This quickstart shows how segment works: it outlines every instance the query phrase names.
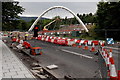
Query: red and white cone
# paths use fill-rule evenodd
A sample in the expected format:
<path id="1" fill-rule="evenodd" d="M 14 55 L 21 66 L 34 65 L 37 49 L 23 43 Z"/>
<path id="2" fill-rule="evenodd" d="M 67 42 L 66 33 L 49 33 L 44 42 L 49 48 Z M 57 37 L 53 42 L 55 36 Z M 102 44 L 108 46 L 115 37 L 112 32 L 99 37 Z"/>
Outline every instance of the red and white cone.
<path id="1" fill-rule="evenodd" d="M 105 52 L 105 48 L 103 46 L 102 49 L 102 57 L 104 53 Z"/>
<path id="2" fill-rule="evenodd" d="M 110 50 L 109 54 L 109 58 L 112 58 L 112 51 Z"/>
<path id="3" fill-rule="evenodd" d="M 114 62 L 113 58 L 111 58 L 110 61 L 111 65 L 110 66 L 110 80 L 117 80 L 117 75 Z"/>
<path id="4" fill-rule="evenodd" d="M 72 44 L 73 47 L 76 47 L 76 44 Z"/>
<path id="5" fill-rule="evenodd" d="M 106 63 L 107 67 L 108 76 L 110 76 L 110 65 L 109 54 L 107 54 L 107 65 Z"/>
<path id="6" fill-rule="evenodd" d="M 92 52 L 96 51 L 95 48 L 95 46 L 93 42 L 92 48 L 89 50 Z"/>
<path id="7" fill-rule="evenodd" d="M 88 50 L 87 42 L 86 41 L 84 48 L 82 49 Z"/>
<path id="8" fill-rule="evenodd" d="M 79 43 L 78 48 L 81 48 L 82 47 L 81 43 Z"/>
<path id="9" fill-rule="evenodd" d="M 109 57 L 110 63 L 110 80 L 117 80 L 117 74 L 115 66 L 114 60 L 111 54 L 112 54 L 112 50 L 111 49 L 109 55 L 110 59 Z"/>
<path id="10" fill-rule="evenodd" d="M 106 48 L 103 52 L 103 57 L 105 60 L 106 54 Z"/>
<path id="11" fill-rule="evenodd" d="M 104 47 L 105 43 L 104 45 L 103 41 L 101 46 Z"/>
<path id="12" fill-rule="evenodd" d="M 102 48 L 102 52 L 105 51 L 105 48 L 101 46 Z"/>
<path id="13" fill-rule="evenodd" d="M 109 51 L 105 50 L 105 57 L 106 65 L 107 67 L 107 63 L 108 57 L 107 59 L 108 52 Z"/>
<path id="14" fill-rule="evenodd" d="M 110 65 L 109 54 L 107 54 L 107 67 L 109 68 Z"/>

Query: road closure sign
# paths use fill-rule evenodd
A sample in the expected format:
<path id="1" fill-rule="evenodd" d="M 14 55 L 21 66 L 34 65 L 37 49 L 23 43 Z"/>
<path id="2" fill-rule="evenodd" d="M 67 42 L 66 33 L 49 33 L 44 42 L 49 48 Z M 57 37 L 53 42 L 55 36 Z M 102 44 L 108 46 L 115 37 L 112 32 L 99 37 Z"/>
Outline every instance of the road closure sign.
<path id="1" fill-rule="evenodd" d="M 113 38 L 106 38 L 107 42 L 107 44 L 114 44 L 114 42 Z"/>

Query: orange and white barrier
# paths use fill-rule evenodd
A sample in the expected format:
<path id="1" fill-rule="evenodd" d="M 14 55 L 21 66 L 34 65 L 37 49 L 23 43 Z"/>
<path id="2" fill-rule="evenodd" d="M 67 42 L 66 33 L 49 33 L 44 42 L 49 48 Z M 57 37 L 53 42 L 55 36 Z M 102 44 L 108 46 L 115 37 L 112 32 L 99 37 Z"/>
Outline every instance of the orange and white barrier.
<path id="1" fill-rule="evenodd" d="M 70 47 L 71 46 L 74 44 L 75 44 L 75 43 L 74 39 L 70 39 L 68 43 Z"/>
<path id="2" fill-rule="evenodd" d="M 57 42 L 51 39 L 58 39 L 56 40 L 60 39 L 64 39 L 67 40 L 67 44 L 66 42 L 65 45 L 72 46 L 79 46 L 78 43 L 79 40 L 81 44 L 81 45 L 85 45 L 87 42 L 87 44 L 92 46 L 93 42 L 95 46 L 96 45 L 100 45 L 98 44 L 103 45 L 101 44 L 105 42 L 104 41 L 98 40 L 84 40 L 70 39 L 62 37 L 57 37 L 49 36 L 49 39 L 47 35 L 38 35 L 37 39 L 39 40 L 46 41 L 54 43 L 55 43 Z"/>

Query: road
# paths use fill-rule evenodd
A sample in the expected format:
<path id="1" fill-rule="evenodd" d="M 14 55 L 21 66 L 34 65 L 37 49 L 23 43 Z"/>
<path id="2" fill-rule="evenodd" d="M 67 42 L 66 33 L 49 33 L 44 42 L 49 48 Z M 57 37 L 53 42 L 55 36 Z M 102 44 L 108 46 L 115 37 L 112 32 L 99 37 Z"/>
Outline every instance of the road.
<path id="1" fill-rule="evenodd" d="M 49 65 L 54 64 L 58 66 L 58 69 L 50 70 L 49 71 L 54 74 L 57 78 L 63 78 L 65 76 L 69 75 L 73 78 L 95 78 L 96 75 L 96 78 L 100 78 L 101 77 L 101 73 L 99 69 L 99 64 L 103 64 L 102 63 L 98 63 L 97 58 L 99 57 L 93 54 L 97 52 L 91 52 L 88 50 L 84 50 L 81 48 L 65 46 L 61 46 L 56 44 L 46 42 L 38 40 L 29 40 L 31 41 L 27 41 L 29 42 L 33 45 L 35 46 L 42 47 L 43 54 L 41 55 L 37 55 L 33 57 L 38 60 L 39 60 L 40 64 L 44 67 L 48 66 Z M 118 67 L 119 63 L 118 65 L 118 59 L 120 60 L 118 56 L 119 54 L 119 50 L 115 49 L 113 49 L 113 56 L 115 60 L 115 64 L 118 71 L 118 69 L 120 70 L 120 68 L 119 68 Z"/>
<path id="2" fill-rule="evenodd" d="M 33 40 L 28 42 L 31 42 L 29 43 L 36 44 L 35 46 L 39 46 L 43 48 L 43 54 L 40 56 L 36 56 L 35 58 L 41 62 L 42 66 L 46 67 L 47 66 L 53 64 L 57 65 L 58 67 L 58 69 L 53 70 L 49 70 L 51 71 L 55 73 L 55 74 L 58 78 L 62 78 L 66 75 L 69 75 L 73 77 L 74 78 L 94 78 L 94 76 L 96 76 L 96 73 L 94 72 L 98 71 L 99 66 L 97 62 L 96 63 L 97 59 L 97 56 L 93 54 L 96 52 L 90 52 L 89 50 L 85 50 L 75 47 L 61 46 L 54 44 L 42 41 L 34 40 Z M 98 76 L 97 74 L 97 77 L 100 77 L 100 73 Z"/>

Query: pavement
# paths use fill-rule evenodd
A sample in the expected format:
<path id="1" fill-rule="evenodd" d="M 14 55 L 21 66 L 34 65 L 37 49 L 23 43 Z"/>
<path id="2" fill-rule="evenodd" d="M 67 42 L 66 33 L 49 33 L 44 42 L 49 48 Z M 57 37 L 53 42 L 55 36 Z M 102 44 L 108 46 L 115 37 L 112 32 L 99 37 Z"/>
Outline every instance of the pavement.
<path id="1" fill-rule="evenodd" d="M 3 45 L 0 45 L 0 51 L 2 51 L 0 54 L 1 56 L 2 54 L 2 60 L 0 56 L 0 62 L 2 63 L 1 67 L 3 68 L 1 70 L 0 68 L 0 72 L 2 76 L 0 76 L 1 77 L 4 79 L 5 78 L 13 78 L 11 79 L 18 78 L 26 78 L 24 79 L 30 78 L 28 79 L 33 78 L 35 77 L 32 75 L 32 74 L 26 67 L 16 56 L 6 45 L 5 43 L 1 41 L 0 43 Z M 2 74 L 1 72 L 2 70 Z"/>
<path id="2" fill-rule="evenodd" d="M 2 51 L 2 41 L 0 36 L 0 80 L 2 79 L 2 53 L 1 55 Z"/>

